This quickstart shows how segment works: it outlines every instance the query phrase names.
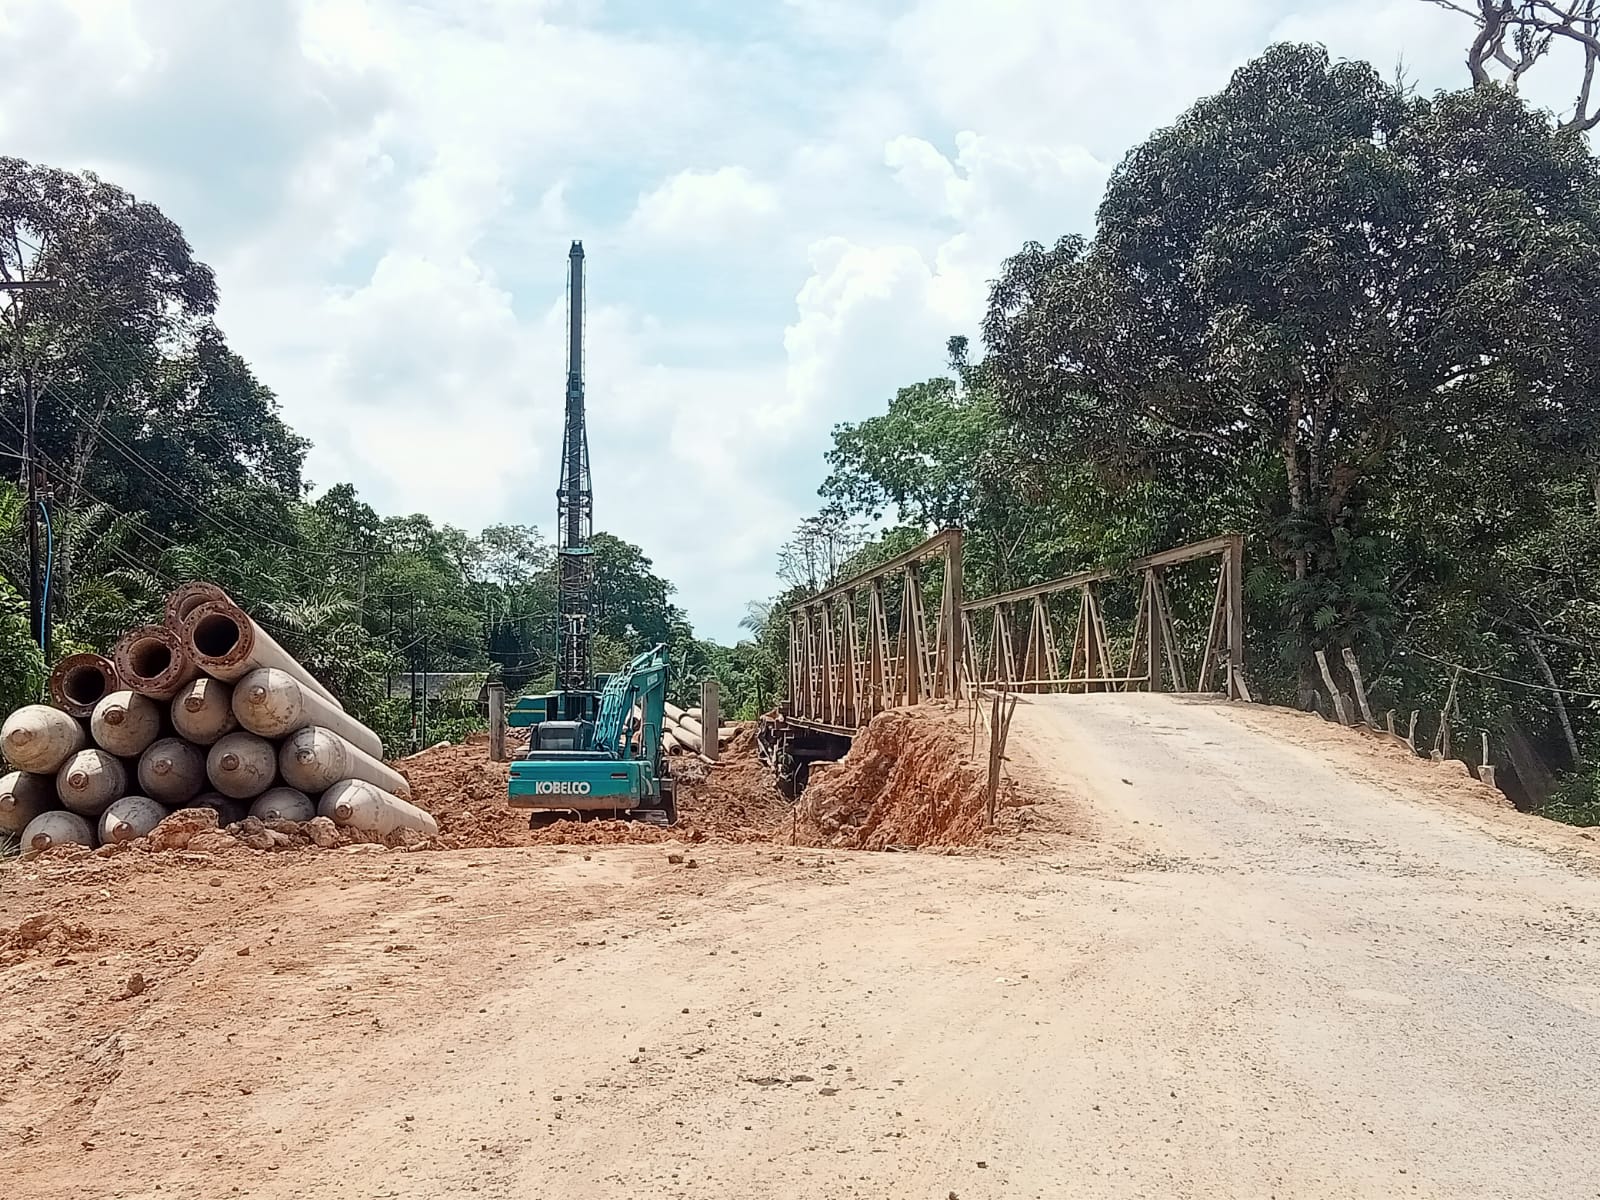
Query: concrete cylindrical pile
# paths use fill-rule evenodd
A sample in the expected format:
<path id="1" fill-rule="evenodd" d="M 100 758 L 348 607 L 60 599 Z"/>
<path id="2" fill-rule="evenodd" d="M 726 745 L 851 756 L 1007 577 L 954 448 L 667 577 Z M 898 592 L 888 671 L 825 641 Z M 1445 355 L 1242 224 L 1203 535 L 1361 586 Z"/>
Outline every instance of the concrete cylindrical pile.
<path id="1" fill-rule="evenodd" d="M 119 759 L 102 749 L 83 749 L 67 759 L 57 773 L 56 788 L 58 797 L 65 808 L 86 817 L 98 818 L 114 801 L 129 793 L 127 771 Z"/>
<path id="2" fill-rule="evenodd" d="M 340 781 L 353 778 L 365 780 L 384 790 L 409 799 L 411 794 L 409 784 L 399 773 L 380 760 L 364 752 L 332 730 L 318 726 L 311 726 L 297 731 L 284 740 L 278 754 L 279 770 L 286 783 L 309 794 L 319 794 Z"/>
<path id="3" fill-rule="evenodd" d="M 131 631 L 114 646 L 112 657 L 124 686 L 154 700 L 168 701 L 200 673 L 180 635 L 165 625 L 145 625 Z"/>
<path id="4" fill-rule="evenodd" d="M 239 726 L 231 705 L 232 689 L 229 684 L 208 676 L 201 676 L 173 698 L 170 709 L 172 725 L 178 734 L 196 745 L 209 746 Z"/>
<path id="5" fill-rule="evenodd" d="M 70 756 L 85 746 L 87 737 L 82 724 L 63 711 L 43 705 L 28 705 L 13 712 L 0 727 L 0 749 L 9 763 L 21 771 L 52 776 Z"/>
<path id="6" fill-rule="evenodd" d="M 205 761 L 199 749 L 181 738 L 164 738 L 151 745 L 140 758 L 137 773 L 138 782 L 145 795 L 173 808 L 183 807 L 204 789 L 206 780 Z"/>
<path id="7" fill-rule="evenodd" d="M 316 804 L 304 793 L 292 787 L 273 787 L 258 797 L 250 807 L 248 814 L 262 820 L 282 820 L 300 822 L 311 820 L 317 813 Z"/>
<path id="8" fill-rule="evenodd" d="M 267 791 L 275 782 L 277 754 L 272 743 L 256 735 L 241 730 L 225 736 L 211 747 L 206 759 L 206 774 L 215 790 L 232 799 L 241 800 L 252 799 Z"/>
<path id="9" fill-rule="evenodd" d="M 193 609 L 183 623 L 183 636 L 187 650 L 206 673 L 228 682 L 236 682 L 252 671 L 266 666 L 285 671 L 341 711 L 343 707 L 330 692 L 236 605 L 225 601 L 210 601 Z"/>
<path id="10" fill-rule="evenodd" d="M 36 817 L 55 807 L 56 799 L 53 782 L 49 776 L 12 772 L 0 778 L 0 833 L 18 835 Z"/>
<path id="11" fill-rule="evenodd" d="M 669 702 L 664 705 L 662 737 L 663 747 L 669 753 L 679 752 L 698 753 L 702 752 L 704 734 L 699 717 L 700 710 L 696 708 L 684 709 Z M 716 733 L 718 746 L 727 744 L 737 733 L 737 726 L 721 726 Z"/>
<path id="12" fill-rule="evenodd" d="M 280 738 L 300 729 L 315 725 L 331 729 L 357 748 L 371 756 L 382 755 L 382 743 L 375 733 L 317 693 L 308 689 L 288 672 L 275 668 L 260 668 L 241 677 L 235 685 L 232 700 L 233 711 L 241 726 L 263 737 Z"/>
<path id="13" fill-rule="evenodd" d="M 16 709 L 0 726 L 0 752 L 13 770 L 0 775 L 0 838 L 16 838 L 27 853 L 65 845 L 113 845 L 143 838 L 177 807 L 211 808 L 224 828 L 253 816 L 263 821 L 311 822 L 322 807 L 338 825 L 382 838 L 409 831 L 429 837 L 438 835 L 433 817 L 409 803 L 410 789 L 404 777 L 382 761 L 383 746 L 376 733 L 346 712 L 336 697 L 213 583 L 183 585 L 167 598 L 164 624 L 138 626 L 118 641 L 110 656 L 76 653 L 57 663 L 50 681 L 53 702 Z"/>
<path id="14" fill-rule="evenodd" d="M 328 817 L 338 824 L 385 836 L 405 829 L 429 838 L 439 835 L 436 820 L 422 809 L 363 780 L 351 779 L 336 784 L 324 794 L 318 806 L 319 815 Z"/>
<path id="15" fill-rule="evenodd" d="M 157 739 L 161 730 L 161 711 L 156 702 L 132 690 L 120 690 L 108 694 L 96 705 L 90 716 L 90 736 L 97 746 L 121 758 L 137 758 Z"/>
<path id="16" fill-rule="evenodd" d="M 55 706 L 72 716 L 81 719 L 89 717 L 94 707 L 102 697 L 120 687 L 117 672 L 111 660 L 98 654 L 82 653 L 67 656 L 54 665 L 49 680 L 49 690 Z"/>

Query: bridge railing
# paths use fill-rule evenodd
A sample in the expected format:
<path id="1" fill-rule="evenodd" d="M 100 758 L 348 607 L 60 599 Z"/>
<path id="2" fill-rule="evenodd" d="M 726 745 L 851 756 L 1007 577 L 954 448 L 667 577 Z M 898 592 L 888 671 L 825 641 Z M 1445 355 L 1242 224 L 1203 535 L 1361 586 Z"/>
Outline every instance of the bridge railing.
<path id="1" fill-rule="evenodd" d="M 784 715 L 813 726 L 851 733 L 884 709 L 960 696 L 963 678 L 962 533 L 949 528 L 911 550 L 791 607 L 788 692 Z"/>
<path id="2" fill-rule="evenodd" d="M 1135 559 L 1123 570 L 1087 571 L 963 603 L 964 678 L 977 687 L 1027 692 L 1133 690 L 1217 692 L 1234 699 L 1251 699 L 1243 671 L 1242 535 L 1228 534 Z M 1167 575 L 1172 568 L 1215 559 L 1216 571 L 1204 636 L 1184 626 L 1176 614 Z M 1135 596 L 1131 633 L 1113 637 L 1103 593 L 1106 586 L 1131 583 Z M 974 631 L 979 621 L 987 622 L 986 637 Z"/>

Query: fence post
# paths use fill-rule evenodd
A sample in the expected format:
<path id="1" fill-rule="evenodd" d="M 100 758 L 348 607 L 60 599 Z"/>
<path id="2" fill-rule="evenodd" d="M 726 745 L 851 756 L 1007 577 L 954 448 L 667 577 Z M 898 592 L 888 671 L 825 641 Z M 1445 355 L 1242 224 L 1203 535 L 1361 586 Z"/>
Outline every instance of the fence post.
<path id="1" fill-rule="evenodd" d="M 720 721 L 718 684 L 716 678 L 706 678 L 702 684 L 701 707 L 701 753 L 707 759 L 713 762 L 717 761 L 719 756 L 719 743 Z"/>
<path id="2" fill-rule="evenodd" d="M 487 686 L 489 738 L 489 752 L 491 761 L 498 762 L 506 761 L 505 690 L 504 683 L 497 681 L 490 681 Z"/>

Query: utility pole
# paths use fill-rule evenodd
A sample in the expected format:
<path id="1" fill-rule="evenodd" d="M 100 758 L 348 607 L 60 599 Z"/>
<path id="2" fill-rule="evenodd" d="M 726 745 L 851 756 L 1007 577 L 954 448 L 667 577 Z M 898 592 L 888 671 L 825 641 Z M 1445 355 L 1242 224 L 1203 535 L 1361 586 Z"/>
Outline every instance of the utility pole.
<path id="1" fill-rule="evenodd" d="M 48 654 L 48 616 L 43 610 L 43 576 L 40 563 L 38 528 L 39 504 L 37 490 L 39 473 L 35 429 L 36 397 L 31 370 L 22 355 L 23 325 L 20 313 L 13 315 L 13 330 L 16 341 L 13 349 L 19 363 L 24 389 L 23 466 L 28 526 L 29 566 L 30 631 L 33 639 Z M 0 280 L 0 292 L 24 293 L 56 286 L 53 279 Z"/>
<path id="2" fill-rule="evenodd" d="M 38 474 L 35 443 L 35 419 L 36 401 L 31 372 L 25 365 L 22 370 L 24 387 L 23 464 L 28 522 L 30 632 L 34 642 L 43 648 L 45 619 L 42 610 L 42 579 L 39 556 L 37 480 Z"/>
<path id="3" fill-rule="evenodd" d="M 407 651 L 411 673 L 411 749 L 413 753 L 420 748 L 418 744 L 417 671 L 417 606 L 415 592 L 411 597 L 411 631 L 410 644 Z"/>

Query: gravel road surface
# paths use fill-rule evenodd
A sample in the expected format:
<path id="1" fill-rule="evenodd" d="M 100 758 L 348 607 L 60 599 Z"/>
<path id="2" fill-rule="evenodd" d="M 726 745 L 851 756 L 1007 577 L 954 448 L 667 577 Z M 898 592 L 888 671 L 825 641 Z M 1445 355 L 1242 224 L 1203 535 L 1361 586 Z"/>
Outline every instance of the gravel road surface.
<path id="1" fill-rule="evenodd" d="M 782 1197 L 1600 1197 L 1600 861 L 1594 841 L 1491 805 L 1476 785 L 1294 714 L 1138 695 L 1038 699 L 1018 709 L 1010 763 L 1022 798 L 1039 800 L 1033 833 L 970 855 L 848 854 L 770 846 L 531 848 L 410 855 L 348 852 L 263 864 L 244 886 L 196 863 L 7 869 L 0 877 L 6 920 L 52 908 L 93 931 L 94 948 L 0 968 L 0 1192 L 42 1200 L 127 1197 Z M 119 999 L 137 969 L 146 989 Z"/>

